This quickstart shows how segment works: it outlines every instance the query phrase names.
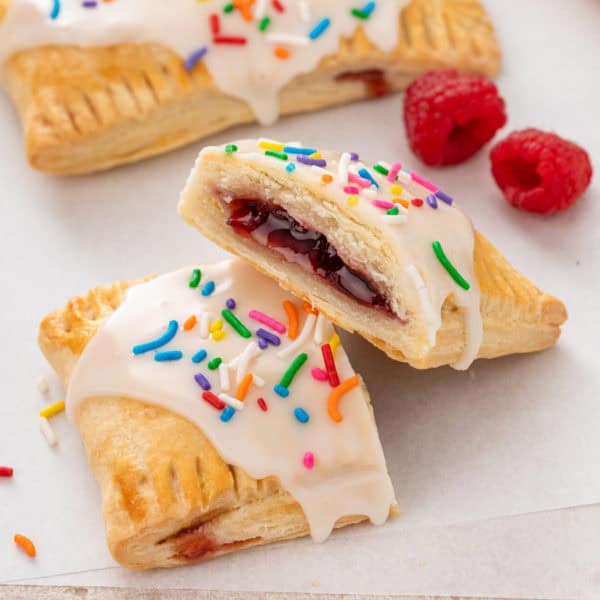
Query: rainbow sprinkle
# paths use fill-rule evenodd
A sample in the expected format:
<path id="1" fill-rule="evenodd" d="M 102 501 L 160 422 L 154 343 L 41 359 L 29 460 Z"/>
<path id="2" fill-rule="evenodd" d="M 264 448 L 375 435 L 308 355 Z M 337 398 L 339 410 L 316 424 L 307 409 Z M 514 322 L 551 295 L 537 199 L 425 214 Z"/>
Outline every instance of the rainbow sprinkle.
<path id="1" fill-rule="evenodd" d="M 295 417 L 300 423 L 305 424 L 310 420 L 310 418 L 308 414 L 304 409 L 300 407 L 296 407 L 294 410 L 294 415 Z"/>
<path id="2" fill-rule="evenodd" d="M 237 333 L 244 338 L 249 338 L 253 335 L 248 329 L 237 317 L 232 311 L 228 309 L 224 309 L 220 312 L 222 316 Z"/>
<path id="3" fill-rule="evenodd" d="M 182 352 L 178 350 L 171 350 L 169 351 L 165 351 L 157 352 L 154 357 L 154 360 L 158 362 L 164 362 L 180 360 L 183 356 Z"/>
<path id="4" fill-rule="evenodd" d="M 458 271 L 450 261 L 445 254 L 440 242 L 438 241 L 432 242 L 432 247 L 435 254 L 439 261 L 456 283 L 465 290 L 470 290 L 470 285 Z"/>
<path id="5" fill-rule="evenodd" d="M 170 342 L 175 336 L 178 329 L 178 322 L 175 320 L 171 320 L 168 325 L 166 332 L 161 336 L 152 341 L 134 346 L 132 351 L 135 356 L 158 348 Z"/>
<path id="6" fill-rule="evenodd" d="M 60 0 L 53 0 L 53 4 L 52 9 L 50 13 L 50 18 L 53 20 L 57 19 L 60 13 L 61 7 Z"/>
<path id="7" fill-rule="evenodd" d="M 200 269 L 196 268 L 197 269 L 193 269 L 191 279 L 190 277 L 189 286 L 191 288 L 197 288 L 201 280 L 201 278 L 202 274 Z"/>
<path id="8" fill-rule="evenodd" d="M 234 408 L 230 406 L 226 406 L 223 410 L 220 415 L 220 420 L 225 423 L 229 422 L 232 418 L 236 412 Z"/>
<path id="9" fill-rule="evenodd" d="M 315 26 L 309 33 L 308 37 L 313 41 L 319 38 L 327 29 L 331 25 L 331 20 L 327 17 L 319 21 Z"/>
<path id="10" fill-rule="evenodd" d="M 215 283 L 214 281 L 210 281 L 205 284 L 201 291 L 202 296 L 208 297 L 209 296 L 214 292 L 215 287 Z"/>

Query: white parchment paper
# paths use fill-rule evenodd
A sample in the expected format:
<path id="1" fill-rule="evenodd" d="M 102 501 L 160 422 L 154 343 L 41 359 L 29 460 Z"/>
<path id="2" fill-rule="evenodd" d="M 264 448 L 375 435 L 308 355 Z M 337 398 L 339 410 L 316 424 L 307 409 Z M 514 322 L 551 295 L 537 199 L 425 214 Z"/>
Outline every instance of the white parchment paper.
<path id="1" fill-rule="evenodd" d="M 545 596 L 558 598 L 600 595 L 600 515 L 597 507 L 557 510 L 600 503 L 600 362 L 596 345 L 600 330 L 600 187 L 595 183 L 584 200 L 565 213 L 546 219 L 514 211 L 503 201 L 490 176 L 487 150 L 460 167 L 439 171 L 424 169 L 408 151 L 403 130 L 399 97 L 284 120 L 267 132 L 271 138 L 300 139 L 323 147 L 355 149 L 370 159 L 398 158 L 445 185 L 476 223 L 534 283 L 564 300 L 571 314 L 558 347 L 545 353 L 475 363 L 468 374 L 445 368 L 423 373 L 393 362 L 357 337 L 343 338 L 354 364 L 369 385 L 402 517 L 382 528 L 358 527 L 340 532 L 318 547 L 305 540 L 254 550 L 210 563 L 168 573 L 130 574 L 115 566 L 105 547 L 99 497 L 77 434 L 61 414 L 52 423 L 61 441 L 57 450 L 49 449 L 38 430 L 37 413 L 44 404 L 61 396 L 55 381 L 49 398 L 40 397 L 35 380 L 47 370 L 35 344 L 37 323 L 44 314 L 95 284 L 173 269 L 190 262 L 212 260 L 223 254 L 177 218 L 175 203 L 200 144 L 143 163 L 90 177 L 56 179 L 31 171 L 22 157 L 19 126 L 9 102 L 0 96 L 0 314 L 2 393 L 0 404 L 0 463 L 15 467 L 13 480 L 0 480 L 0 581 L 32 580 L 59 583 L 196 587 L 213 589 Z M 510 123 L 504 131 L 529 126 L 552 129 L 584 145 L 595 162 L 600 155 L 598 96 L 600 92 L 600 6 L 593 0 L 550 4 L 541 0 L 488 2 L 506 55 L 499 85 L 508 105 Z M 11 540 L 15 531 L 31 536 L 40 553 L 34 562 L 15 550 Z M 211 138 L 211 142 L 261 134 L 257 127 L 245 127 Z"/>

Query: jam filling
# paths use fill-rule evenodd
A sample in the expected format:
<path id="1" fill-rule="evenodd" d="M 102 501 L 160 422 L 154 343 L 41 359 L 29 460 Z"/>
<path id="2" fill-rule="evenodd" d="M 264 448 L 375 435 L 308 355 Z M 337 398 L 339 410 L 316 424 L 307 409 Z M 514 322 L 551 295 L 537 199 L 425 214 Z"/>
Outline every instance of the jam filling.
<path id="1" fill-rule="evenodd" d="M 342 73 L 336 76 L 336 81 L 362 81 L 365 85 L 370 96 L 375 97 L 381 97 L 391 92 L 391 87 L 387 81 L 384 72 L 380 69 L 367 69 L 369 70 L 355 71 L 350 71 Z"/>
<path id="2" fill-rule="evenodd" d="M 231 213 L 227 222 L 238 234 L 249 236 L 258 243 L 283 255 L 288 261 L 297 263 L 327 280 L 333 285 L 362 304 L 392 312 L 387 300 L 378 292 L 373 284 L 364 275 L 347 265 L 338 254 L 336 250 L 323 234 L 303 226 L 281 207 L 254 200 L 238 199 L 231 202 L 230 207 Z"/>

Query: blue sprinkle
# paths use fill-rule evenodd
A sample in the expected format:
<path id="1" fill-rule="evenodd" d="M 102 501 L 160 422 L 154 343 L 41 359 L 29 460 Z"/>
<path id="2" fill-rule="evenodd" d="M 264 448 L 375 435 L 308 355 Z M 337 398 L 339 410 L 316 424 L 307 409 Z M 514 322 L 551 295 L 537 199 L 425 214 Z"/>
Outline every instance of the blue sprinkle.
<path id="1" fill-rule="evenodd" d="M 201 373 L 198 373 L 193 376 L 195 380 L 202 389 L 207 391 L 211 389 L 211 385 L 208 379 Z"/>
<path id="2" fill-rule="evenodd" d="M 61 9 L 60 0 L 53 0 L 53 5 L 52 10 L 50 14 L 50 19 L 54 20 L 59 16 L 60 10 Z"/>
<path id="3" fill-rule="evenodd" d="M 285 398 L 289 396 L 289 389 L 279 384 L 276 384 L 273 389 L 280 397 Z"/>
<path id="4" fill-rule="evenodd" d="M 132 351 L 135 356 L 158 348 L 170 342 L 176 335 L 178 328 L 178 322 L 175 320 L 171 320 L 168 325 L 167 330 L 163 335 L 152 341 L 134 346 Z"/>
<path id="5" fill-rule="evenodd" d="M 293 154 L 297 154 L 310 155 L 316 153 L 317 151 L 316 149 L 306 148 L 291 146 L 286 146 L 282 149 L 284 153 Z"/>
<path id="6" fill-rule="evenodd" d="M 370 181 L 377 188 L 379 188 L 379 184 L 377 182 L 371 174 L 366 168 L 361 168 L 358 172 L 359 175 L 364 178 Z"/>
<path id="7" fill-rule="evenodd" d="M 270 343 L 275 346 L 279 346 L 281 342 L 280 337 L 262 328 L 261 328 L 256 331 L 256 335 L 260 338 L 265 340 L 266 342 Z"/>
<path id="8" fill-rule="evenodd" d="M 268 346 L 269 345 L 267 341 L 265 339 L 261 338 L 259 338 L 258 343 L 258 345 L 261 350 L 265 350 Z"/>
<path id="9" fill-rule="evenodd" d="M 446 203 L 446 204 L 451 205 L 453 204 L 453 198 L 442 191 L 438 189 L 435 193 L 435 196 L 439 199 Z"/>
<path id="10" fill-rule="evenodd" d="M 220 416 L 220 420 L 223 422 L 229 422 L 234 415 L 236 411 L 233 407 L 228 406 L 221 412 Z"/>
<path id="11" fill-rule="evenodd" d="M 311 40 L 315 40 L 322 35 L 325 31 L 331 24 L 331 20 L 328 18 L 324 18 L 309 32 L 309 37 Z"/>
<path id="12" fill-rule="evenodd" d="M 434 209 L 437 209 L 438 207 L 436 196 L 432 194 L 430 194 L 426 197 L 426 201 L 429 206 Z"/>
<path id="13" fill-rule="evenodd" d="M 376 2 L 374 1 L 369 1 L 361 10 L 361 12 L 367 17 L 371 15 L 376 6 Z"/>
<path id="14" fill-rule="evenodd" d="M 232 310 L 236 308 L 236 303 L 234 299 L 232 298 L 230 298 L 226 300 L 226 307 L 231 310 Z"/>
<path id="15" fill-rule="evenodd" d="M 292 173 L 296 168 L 295 164 L 293 163 L 288 163 L 287 167 L 286 165 L 286 170 L 288 173 Z"/>
<path id="16" fill-rule="evenodd" d="M 359 154 L 355 152 L 351 152 L 350 155 L 351 160 L 354 161 L 358 161 L 359 159 Z"/>
<path id="17" fill-rule="evenodd" d="M 196 65 L 204 56 L 208 50 L 208 46 L 202 46 L 190 54 L 186 60 L 184 66 L 185 70 L 188 72 L 192 71 Z"/>
<path id="18" fill-rule="evenodd" d="M 204 286 L 201 291 L 202 296 L 206 297 L 211 295 L 214 291 L 215 287 L 215 282 L 213 281 L 208 281 Z"/>
<path id="19" fill-rule="evenodd" d="M 294 409 L 294 414 L 297 420 L 302 423 L 307 423 L 310 419 L 310 418 L 308 414 L 303 408 L 299 407 L 298 407 Z"/>
<path id="20" fill-rule="evenodd" d="M 202 349 L 195 353 L 192 357 L 192 362 L 197 364 L 201 362 L 205 359 L 207 355 L 207 351 L 203 349 Z"/>
<path id="21" fill-rule="evenodd" d="M 179 360 L 183 357 L 183 353 L 178 350 L 171 350 L 169 351 L 165 351 L 157 352 L 154 357 L 155 361 L 160 362 L 172 361 Z"/>

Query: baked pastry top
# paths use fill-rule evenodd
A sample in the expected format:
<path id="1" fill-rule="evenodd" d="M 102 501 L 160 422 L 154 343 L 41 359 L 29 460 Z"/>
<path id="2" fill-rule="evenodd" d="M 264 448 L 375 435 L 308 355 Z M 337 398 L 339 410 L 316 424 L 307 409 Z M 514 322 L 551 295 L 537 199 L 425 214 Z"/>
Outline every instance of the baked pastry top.
<path id="1" fill-rule="evenodd" d="M 276 284 L 237 259 L 221 263 L 187 268 L 143 282 L 119 282 L 71 300 L 66 307 L 47 316 L 40 326 L 39 345 L 68 388 L 66 409 L 80 430 L 87 454 L 101 489 L 108 545 L 116 560 L 127 566 L 141 568 L 186 564 L 258 544 L 311 534 L 315 540 L 324 540 L 333 528 L 368 519 L 381 525 L 396 505 L 366 390 L 353 369 L 329 321 L 282 290 Z"/>
<path id="2" fill-rule="evenodd" d="M 27 156 L 34 167 L 54 173 L 77 173 L 103 169 L 164 151 L 239 123 L 254 121 L 272 122 L 278 115 L 311 110 L 403 89 L 416 75 L 431 68 L 454 67 L 494 75 L 501 56 L 492 26 L 480 0 L 390 0 L 368 3 L 360 10 L 352 0 L 288 0 L 282 3 L 214 0 L 157 3 L 153 0 L 102 3 L 86 8 L 83 3 L 40 0 L 0 0 L 0 56 L 7 87 L 22 118 Z"/>
<path id="3" fill-rule="evenodd" d="M 420 368 L 450 364 L 463 370 L 476 358 L 545 349 L 556 342 L 567 313 L 562 303 L 531 284 L 476 230 L 447 192 L 397 163 L 363 163 L 355 152 L 333 153 L 310 147 L 262 139 L 238 141 L 224 146 L 203 148 L 180 199 L 180 215 L 208 238 L 246 260 L 300 297 L 309 301 L 341 327 L 360 334 L 393 357 Z"/>

